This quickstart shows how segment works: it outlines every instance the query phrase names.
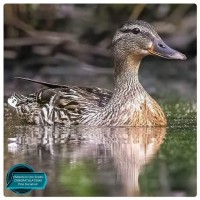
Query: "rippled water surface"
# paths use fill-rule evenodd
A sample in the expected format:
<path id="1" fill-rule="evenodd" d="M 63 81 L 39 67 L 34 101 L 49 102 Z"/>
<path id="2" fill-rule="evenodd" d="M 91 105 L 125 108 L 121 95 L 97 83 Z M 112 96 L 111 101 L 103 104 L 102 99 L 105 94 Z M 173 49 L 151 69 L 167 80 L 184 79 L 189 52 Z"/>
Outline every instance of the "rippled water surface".
<path id="1" fill-rule="evenodd" d="M 196 109 L 194 105 L 190 105 L 184 106 L 177 104 L 174 106 L 165 107 L 165 111 L 168 117 L 168 128 L 160 127 L 148 128 L 140 127 L 89 127 L 79 126 L 67 128 L 62 126 L 52 127 L 27 126 L 18 124 L 12 116 L 11 111 L 5 111 L 4 154 L 4 172 L 6 177 L 7 170 L 13 165 L 20 163 L 25 163 L 32 166 L 37 171 L 43 171 L 47 173 L 48 183 L 45 190 L 34 190 L 26 196 L 196 196 Z M 5 189 L 3 193 L 7 196 L 17 196 L 16 194 Z"/>

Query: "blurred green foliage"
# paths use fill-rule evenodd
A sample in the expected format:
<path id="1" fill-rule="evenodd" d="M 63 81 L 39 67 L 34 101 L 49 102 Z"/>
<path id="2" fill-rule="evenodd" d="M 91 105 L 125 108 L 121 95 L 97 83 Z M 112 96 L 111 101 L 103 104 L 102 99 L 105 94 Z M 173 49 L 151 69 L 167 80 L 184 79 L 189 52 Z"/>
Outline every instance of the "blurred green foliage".
<path id="1" fill-rule="evenodd" d="M 62 187 L 66 189 L 68 192 L 70 197 L 71 196 L 102 196 L 106 194 L 106 188 L 102 185 L 97 184 L 96 180 L 95 182 L 97 168 L 96 167 L 94 162 L 90 160 L 81 160 L 81 161 L 75 164 L 71 164 L 65 165 L 67 164 L 60 165 L 60 167 L 59 172 L 60 170 L 59 179 L 60 184 L 61 182 Z"/>
<path id="2" fill-rule="evenodd" d="M 181 128 L 177 129 L 169 128 L 167 136 L 163 145 L 162 145 L 157 157 L 148 164 L 143 171 L 140 176 L 140 180 L 141 188 L 143 196 L 180 196 L 196 196 L 197 189 L 196 186 L 196 178 L 197 172 L 196 166 L 197 162 L 196 153 L 197 148 L 196 143 L 197 136 L 196 133 L 196 128 Z"/>

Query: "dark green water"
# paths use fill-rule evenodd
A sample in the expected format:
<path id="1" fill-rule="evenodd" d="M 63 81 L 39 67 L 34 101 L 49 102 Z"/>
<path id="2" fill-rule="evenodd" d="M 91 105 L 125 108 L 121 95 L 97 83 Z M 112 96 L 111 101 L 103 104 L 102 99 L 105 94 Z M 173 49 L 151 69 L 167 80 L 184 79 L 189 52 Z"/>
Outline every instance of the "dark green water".
<path id="1" fill-rule="evenodd" d="M 4 149 L 4 159 L 5 177 L 8 169 L 13 165 L 20 163 L 25 163 L 32 166 L 37 171 L 42 171 L 46 172 L 48 180 L 47 187 L 43 190 L 34 190 L 26 196 L 195 196 L 197 191 L 196 186 L 196 164 L 197 166 L 196 154 L 197 148 L 196 143 L 197 139 L 196 120 L 196 106 L 192 104 L 177 104 L 173 106 L 166 106 L 165 109 L 168 119 L 168 128 L 118 127 L 73 127 L 69 128 L 63 127 L 43 127 L 18 125 L 10 118 L 8 113 L 5 116 Z M 5 189 L 4 192 L 5 196 L 16 196 L 18 195 Z"/>

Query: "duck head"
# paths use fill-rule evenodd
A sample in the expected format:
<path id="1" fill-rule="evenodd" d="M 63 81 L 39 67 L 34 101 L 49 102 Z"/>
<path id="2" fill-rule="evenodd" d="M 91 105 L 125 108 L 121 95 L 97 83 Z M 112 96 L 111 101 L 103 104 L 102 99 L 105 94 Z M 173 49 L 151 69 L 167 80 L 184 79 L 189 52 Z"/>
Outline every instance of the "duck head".
<path id="1" fill-rule="evenodd" d="M 141 58 L 148 55 L 154 55 L 168 59 L 172 59 L 185 60 L 186 56 L 183 54 L 171 48 L 162 40 L 153 26 L 144 21 L 139 20 L 135 20 L 133 21 L 129 21 L 124 24 L 117 30 L 112 42 L 112 45 L 114 49 L 114 54 L 123 54 L 141 57 Z"/>

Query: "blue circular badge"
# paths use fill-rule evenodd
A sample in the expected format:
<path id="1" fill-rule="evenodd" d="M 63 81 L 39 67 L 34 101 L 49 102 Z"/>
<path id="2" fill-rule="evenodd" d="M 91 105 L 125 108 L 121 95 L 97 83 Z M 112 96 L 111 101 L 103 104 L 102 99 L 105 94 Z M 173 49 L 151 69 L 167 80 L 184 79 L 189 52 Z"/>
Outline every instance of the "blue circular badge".
<path id="1" fill-rule="evenodd" d="M 6 180 L 8 186 L 11 181 L 12 181 L 13 177 L 13 173 L 19 172 L 20 173 L 34 172 L 34 169 L 30 166 L 26 164 L 17 164 L 13 166 L 12 166 L 7 173 Z M 22 188 L 18 189 L 10 189 L 14 192 L 18 194 L 24 194 L 29 192 L 33 189 L 25 189 L 27 188 L 21 189 Z"/>

